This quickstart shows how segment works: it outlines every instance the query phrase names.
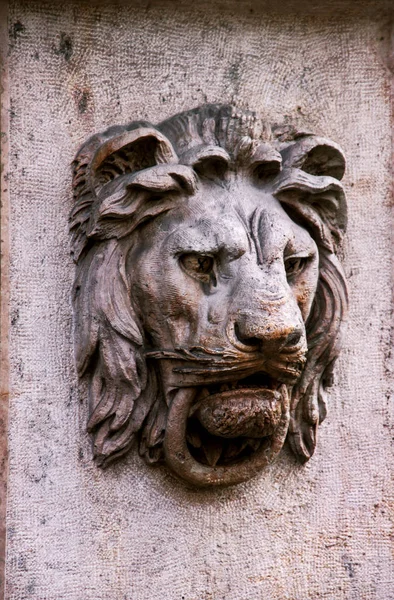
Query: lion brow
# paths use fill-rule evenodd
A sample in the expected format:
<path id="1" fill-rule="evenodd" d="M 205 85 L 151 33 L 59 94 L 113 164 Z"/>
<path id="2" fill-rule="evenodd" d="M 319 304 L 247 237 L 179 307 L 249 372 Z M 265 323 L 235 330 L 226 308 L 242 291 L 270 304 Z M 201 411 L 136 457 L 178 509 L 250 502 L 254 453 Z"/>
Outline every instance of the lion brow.
<path id="1" fill-rule="evenodd" d="M 214 161 L 221 162 L 224 166 L 228 166 L 231 160 L 230 156 L 227 151 L 219 146 L 201 144 L 190 149 L 181 155 L 180 162 L 184 165 L 197 168 L 207 161 Z"/>
<path id="2" fill-rule="evenodd" d="M 101 190 L 100 196 L 106 198 L 123 193 L 125 189 L 138 188 L 153 192 L 185 191 L 190 194 L 196 193 L 197 185 L 197 176 L 193 169 L 184 165 L 176 164 L 160 164 L 136 172 L 118 177 L 115 181 L 107 184 Z M 114 182 L 116 187 L 114 191 Z"/>
<path id="3" fill-rule="evenodd" d="M 309 225 L 321 245 L 333 253 L 346 228 L 347 215 L 344 191 L 342 184 L 335 178 L 331 176 L 314 175 L 297 168 L 284 168 L 274 185 L 273 194 L 285 208 L 292 210 L 300 218 Z"/>
<path id="4" fill-rule="evenodd" d="M 342 184 L 336 178 L 329 176 L 314 175 L 306 172 L 298 168 L 284 168 L 279 177 L 274 190 L 274 195 L 280 194 L 284 192 L 296 190 L 302 192 L 309 192 L 313 194 L 321 194 L 327 192 L 332 192 L 337 195 L 338 199 L 342 199 L 344 192 Z M 335 198 L 335 208 L 338 208 L 339 201 Z"/>
<path id="5" fill-rule="evenodd" d="M 116 237 L 120 238 L 134 230 L 142 221 L 171 209 L 180 191 L 191 195 L 197 190 L 197 174 L 189 167 L 177 164 L 166 165 L 161 164 L 130 174 L 120 176 L 113 181 L 108 183 L 102 188 L 97 203 L 97 207 L 92 213 L 86 229 L 87 237 L 100 235 L 105 238 Z M 153 203 L 146 202 L 148 192 L 151 196 Z"/>

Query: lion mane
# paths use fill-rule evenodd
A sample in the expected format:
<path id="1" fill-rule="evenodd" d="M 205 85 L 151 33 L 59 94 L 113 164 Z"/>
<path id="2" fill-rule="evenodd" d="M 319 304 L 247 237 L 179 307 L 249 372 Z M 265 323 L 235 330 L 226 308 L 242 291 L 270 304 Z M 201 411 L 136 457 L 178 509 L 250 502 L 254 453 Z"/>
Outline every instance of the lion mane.
<path id="1" fill-rule="evenodd" d="M 151 464 L 161 460 L 168 408 L 161 390 L 157 367 L 146 351 L 149 346 L 148 332 L 144 331 L 142 310 L 133 299 L 133 274 L 127 262 L 129 252 L 136 242 L 135 232 L 141 224 L 170 209 L 187 194 L 194 194 L 202 164 L 225 170 L 254 160 L 261 176 L 267 180 L 275 174 L 273 194 L 293 220 L 307 229 L 317 245 L 319 253 L 319 280 L 311 312 L 306 323 L 308 348 L 306 366 L 291 393 L 290 422 L 287 438 L 294 453 L 302 461 L 308 460 L 315 450 L 317 426 L 326 416 L 325 389 L 333 383 L 333 367 L 341 346 L 341 326 L 346 316 L 348 302 L 345 279 L 336 254 L 346 226 L 346 206 L 344 193 L 340 181 L 344 173 L 345 163 L 342 151 L 334 142 L 291 127 L 269 124 L 254 113 L 225 105 L 206 105 L 177 115 L 157 125 L 142 121 L 114 127 L 92 137 L 81 147 L 73 164 L 73 183 L 75 203 L 70 216 L 73 256 L 77 266 L 73 294 L 75 318 L 76 363 L 79 376 L 87 378 L 89 383 L 89 414 L 88 431 L 94 435 L 94 458 L 101 467 L 126 453 L 137 438 L 141 455 Z M 280 172 L 275 161 L 258 163 L 259 148 L 269 146 L 283 157 Z"/>

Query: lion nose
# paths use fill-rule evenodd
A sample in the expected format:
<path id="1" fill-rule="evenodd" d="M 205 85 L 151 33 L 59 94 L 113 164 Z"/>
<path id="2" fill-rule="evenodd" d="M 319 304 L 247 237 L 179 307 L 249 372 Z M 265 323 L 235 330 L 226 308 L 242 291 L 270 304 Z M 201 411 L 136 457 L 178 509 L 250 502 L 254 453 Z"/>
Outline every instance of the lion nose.
<path id="1" fill-rule="evenodd" d="M 268 324 L 265 328 L 256 330 L 253 326 L 251 326 L 245 321 L 241 319 L 234 323 L 234 332 L 237 339 L 244 345 L 251 347 L 258 348 L 264 352 L 279 352 L 283 350 L 290 350 L 296 347 L 302 338 L 304 332 L 301 328 L 296 326 L 284 327 L 270 327 Z"/>

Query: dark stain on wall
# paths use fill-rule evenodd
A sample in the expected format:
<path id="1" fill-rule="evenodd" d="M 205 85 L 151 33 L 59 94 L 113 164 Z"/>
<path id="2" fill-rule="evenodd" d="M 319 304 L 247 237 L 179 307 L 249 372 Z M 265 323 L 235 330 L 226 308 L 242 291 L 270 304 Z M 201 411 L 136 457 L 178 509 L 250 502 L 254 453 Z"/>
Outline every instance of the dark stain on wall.
<path id="1" fill-rule="evenodd" d="M 25 32 L 25 27 L 18 19 L 13 25 L 10 30 L 9 34 L 11 39 L 17 40 L 17 39 L 21 34 Z"/>
<path id="2" fill-rule="evenodd" d="M 63 56 L 66 61 L 69 62 L 73 53 L 73 45 L 72 40 L 70 36 L 63 32 L 62 31 L 60 39 L 59 48 L 55 49 L 55 54 L 59 56 Z"/>

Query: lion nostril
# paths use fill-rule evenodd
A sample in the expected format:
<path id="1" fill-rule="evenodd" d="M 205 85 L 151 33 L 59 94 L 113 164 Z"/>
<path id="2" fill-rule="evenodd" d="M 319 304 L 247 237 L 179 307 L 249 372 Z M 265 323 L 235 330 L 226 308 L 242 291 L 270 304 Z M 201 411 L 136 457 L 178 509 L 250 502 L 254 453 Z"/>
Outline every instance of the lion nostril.
<path id="1" fill-rule="evenodd" d="M 290 328 L 291 333 L 288 333 L 289 328 L 284 329 L 273 327 L 275 326 L 261 328 L 257 335 L 252 336 L 254 332 L 252 327 L 247 327 L 242 321 L 234 323 L 233 328 L 236 339 L 243 345 L 255 350 L 260 350 L 264 352 L 279 352 L 286 349 L 289 350 L 296 348 L 303 336 L 303 330 L 300 328 Z"/>
<path id="2" fill-rule="evenodd" d="M 296 346 L 299 342 L 302 336 L 302 331 L 300 330 L 295 330 L 289 335 L 288 336 L 284 345 L 288 348 Z"/>
<path id="3" fill-rule="evenodd" d="M 243 344 L 250 347 L 258 347 L 261 345 L 261 341 L 259 338 L 253 337 L 249 337 L 243 336 L 239 326 L 237 322 L 234 325 L 234 332 L 237 339 Z"/>

